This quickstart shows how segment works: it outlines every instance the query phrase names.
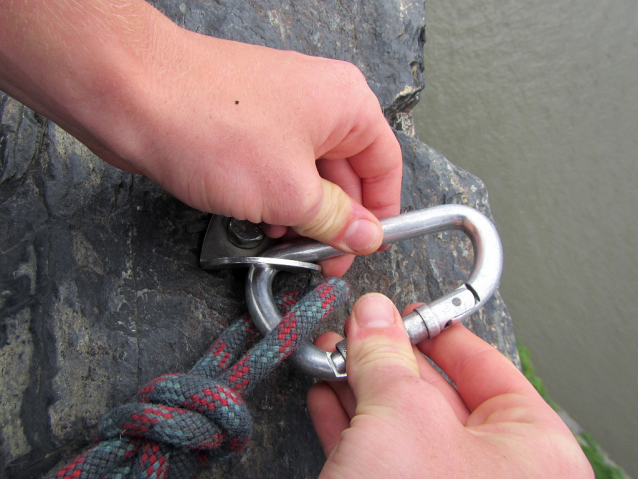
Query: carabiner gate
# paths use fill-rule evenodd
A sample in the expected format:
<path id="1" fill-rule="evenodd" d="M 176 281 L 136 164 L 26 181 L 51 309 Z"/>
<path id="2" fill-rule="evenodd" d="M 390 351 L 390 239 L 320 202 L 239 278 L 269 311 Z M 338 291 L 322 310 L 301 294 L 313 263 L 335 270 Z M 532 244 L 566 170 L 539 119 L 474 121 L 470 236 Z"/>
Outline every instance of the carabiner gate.
<path id="1" fill-rule="evenodd" d="M 405 328 L 412 344 L 437 335 L 445 329 L 477 311 L 493 294 L 499 283 L 503 262 L 503 256 L 501 242 L 495 227 L 489 219 L 477 210 L 466 206 L 450 204 L 413 211 L 381 220 L 384 234 L 383 245 L 427 234 L 431 234 L 449 230 L 461 230 L 471 239 L 474 252 L 474 266 L 469 278 L 461 287 L 430 303 L 419 306 L 412 312 L 403 317 Z M 222 267 L 234 264 L 251 264 L 246 283 L 246 296 L 249 313 L 258 329 L 265 334 L 277 326 L 283 319 L 273 299 L 272 288 L 273 279 L 280 269 L 315 269 L 318 261 L 345 254 L 334 248 L 308 239 L 292 244 L 276 245 L 250 261 L 245 258 L 223 258 L 207 267 Z M 294 352 L 291 359 L 298 369 L 319 379 L 345 379 L 346 344 L 344 340 L 337 344 L 337 350 L 331 354 L 308 343 L 303 345 Z"/>

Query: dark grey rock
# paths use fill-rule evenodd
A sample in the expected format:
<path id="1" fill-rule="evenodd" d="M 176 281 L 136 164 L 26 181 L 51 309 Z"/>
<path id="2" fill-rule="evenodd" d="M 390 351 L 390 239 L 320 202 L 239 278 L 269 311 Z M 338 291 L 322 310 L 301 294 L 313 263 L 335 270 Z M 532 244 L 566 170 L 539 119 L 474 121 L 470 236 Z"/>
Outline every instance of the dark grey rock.
<path id="1" fill-rule="evenodd" d="M 155 6 L 180 26 L 206 35 L 281 49 L 293 50 L 312 55 L 350 61 L 361 69 L 393 125 L 401 130 L 411 128 L 411 118 L 407 113 L 418 102 L 418 94 L 424 87 L 422 49 L 425 39 L 424 2 L 409 0 L 370 1 L 308 0 L 223 0 L 209 1 L 149 0 Z"/>
<path id="2" fill-rule="evenodd" d="M 112 407 L 131 398 L 149 379 L 167 372 L 188 370 L 229 322 L 243 311 L 244 271 L 205 272 L 198 267 L 198 256 L 208 215 L 189 208 L 146 179 L 117 170 L 102 162 L 64 131 L 7 96 L 0 96 L 0 478 L 36 478 L 80 451 L 94 437 L 96 421 Z M 352 61 L 362 69 L 394 127 L 411 133 L 410 108 L 417 102 L 422 81 L 423 3 L 404 1 L 215 1 L 165 1 L 152 2 L 179 24 L 205 34 Z M 324 460 L 305 408 L 305 394 L 312 381 L 285 364 L 247 399 L 255 415 L 255 436 L 246 454 L 201 472 L 200 477 L 316 477 Z M 351 301 L 322 328 L 340 331 L 351 302 L 365 291 L 382 291 L 403 307 L 414 301 L 427 301 L 459 285 L 471 268 L 471 247 L 461 233 L 444 233 L 395 245 L 383 253 L 359 259 L 346 277 L 352 286 Z M 486 189 L 479 179 L 453 166 L 439 154 L 408 135 L 398 132 L 406 161 L 402 203 L 407 210 L 445 203 L 465 203 L 489 214 Z M 515 361 L 517 356 L 509 317 L 499 294 L 467 324 Z M 317 277 L 279 274 L 280 289 L 304 286 Z"/>

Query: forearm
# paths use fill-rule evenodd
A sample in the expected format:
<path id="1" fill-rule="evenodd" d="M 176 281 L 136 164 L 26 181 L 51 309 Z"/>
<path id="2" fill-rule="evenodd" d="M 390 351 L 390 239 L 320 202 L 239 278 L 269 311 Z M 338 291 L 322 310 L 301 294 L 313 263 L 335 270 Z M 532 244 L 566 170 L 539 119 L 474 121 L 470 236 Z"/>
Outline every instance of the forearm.
<path id="1" fill-rule="evenodd" d="M 358 68 L 348 63 L 209 37 L 180 28 L 143 0 L 4 0 L 0 28 L 0 88 L 61 126 L 109 163 L 125 170 L 146 175 L 190 206 L 209 212 L 294 228 L 298 232 L 350 253 L 369 253 L 377 250 L 382 234 L 377 218 L 399 213 L 401 157 L 398 143 L 384 117 L 378 102 Z M 318 158 L 324 159 L 321 179 L 315 162 Z M 343 267 L 324 270 L 342 275 Z"/>
<path id="2" fill-rule="evenodd" d="M 170 48 L 167 39 L 173 30 L 177 30 L 170 21 L 142 0 L 13 0 L 5 4 L 0 19 L 0 89 L 57 123 L 92 148 L 99 151 L 103 143 L 113 144 L 113 139 L 100 136 L 113 134 L 114 129 L 107 124 L 119 123 L 118 135 L 123 135 L 118 142 L 123 150 L 120 154 L 125 158 L 133 154 L 125 149 L 135 150 L 131 128 L 136 122 L 135 117 L 143 114 L 153 83 L 145 80 L 162 65 L 157 52 Z"/>

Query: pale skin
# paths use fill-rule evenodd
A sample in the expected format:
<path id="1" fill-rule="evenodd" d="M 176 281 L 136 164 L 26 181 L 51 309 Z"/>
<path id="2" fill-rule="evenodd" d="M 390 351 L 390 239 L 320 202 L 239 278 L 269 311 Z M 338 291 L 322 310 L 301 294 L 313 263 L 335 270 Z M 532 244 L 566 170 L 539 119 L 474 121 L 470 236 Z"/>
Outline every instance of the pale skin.
<path id="1" fill-rule="evenodd" d="M 345 328 L 348 340 L 347 383 L 317 383 L 309 393 L 308 406 L 327 459 L 320 478 L 349 478 L 539 478 L 548 479 L 595 478 L 592 469 L 570 430 L 511 362 L 492 347 L 460 325 L 454 326 L 432 340 L 426 340 L 414 347 L 410 345 L 398 312 L 387 298 L 379 294 L 363 296 L 355 305 Z M 316 344 L 329 351 L 340 338 L 333 332 L 317 338 Z M 431 358 L 458 385 L 456 390 L 425 360 L 423 353 Z"/>
<path id="2" fill-rule="evenodd" d="M 144 174 L 189 205 L 201 210 L 267 224 L 270 236 L 282 236 L 288 228 L 349 253 L 368 254 L 378 250 L 383 236 L 378 219 L 399 214 L 402 165 L 400 147 L 361 71 L 349 63 L 212 38 L 179 28 L 146 2 L 138 0 L 4 0 L 0 22 L 0 89 L 52 120 L 79 139 L 104 160 L 127 171 Z M 354 258 L 347 256 L 323 264 L 326 275 L 341 276 Z"/>
<path id="3" fill-rule="evenodd" d="M 142 0 L 3 0 L 0 30 L 0 89 L 57 123 L 108 163 L 130 172 L 144 174 L 189 205 L 200 210 L 265 223 L 269 234 L 276 237 L 293 232 L 331 245 L 347 253 L 366 254 L 377 250 L 383 237 L 378 219 L 399 214 L 401 171 L 401 150 L 361 72 L 352 64 L 207 37 L 181 29 Z M 458 392 L 446 383 L 407 342 L 397 311 L 385 298 L 386 310 L 376 304 L 374 320 L 384 325 L 373 328 L 362 327 L 366 300 L 358 302 L 347 328 L 349 341 L 349 383 L 316 385 L 309 394 L 309 407 L 328 459 L 321 477 L 557 477 L 594 477 L 569 431 L 508 361 L 464 329 L 456 327 L 417 347 L 440 365 L 460 387 Z M 352 255 L 323 263 L 325 275 L 342 275 L 353 259 Z M 317 343 L 327 348 L 335 344 L 335 336 L 322 336 Z"/>

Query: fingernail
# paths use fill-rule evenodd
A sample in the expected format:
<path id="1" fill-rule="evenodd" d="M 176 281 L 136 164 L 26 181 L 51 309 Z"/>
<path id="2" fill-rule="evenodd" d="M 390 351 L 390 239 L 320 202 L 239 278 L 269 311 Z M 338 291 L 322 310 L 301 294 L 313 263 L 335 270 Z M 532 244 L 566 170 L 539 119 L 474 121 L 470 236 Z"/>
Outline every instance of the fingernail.
<path id="1" fill-rule="evenodd" d="M 344 240 L 347 247 L 351 249 L 354 253 L 367 252 L 376 248 L 380 241 L 381 231 L 379 225 L 366 219 L 361 218 L 357 220 L 349 226 L 345 233 Z"/>
<path id="2" fill-rule="evenodd" d="M 358 326 L 365 328 L 385 328 L 393 325 L 395 321 L 395 310 L 394 306 L 389 299 L 382 295 L 378 294 L 370 294 L 361 298 L 355 306 L 353 313 Z"/>

